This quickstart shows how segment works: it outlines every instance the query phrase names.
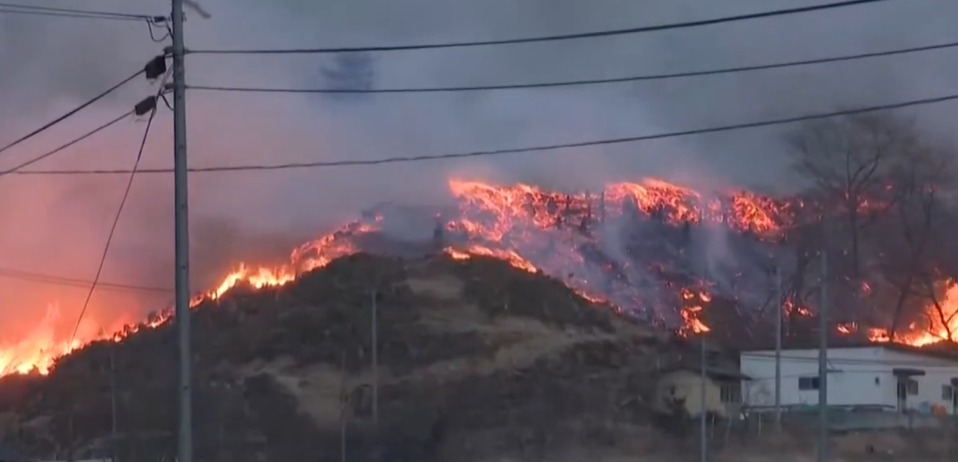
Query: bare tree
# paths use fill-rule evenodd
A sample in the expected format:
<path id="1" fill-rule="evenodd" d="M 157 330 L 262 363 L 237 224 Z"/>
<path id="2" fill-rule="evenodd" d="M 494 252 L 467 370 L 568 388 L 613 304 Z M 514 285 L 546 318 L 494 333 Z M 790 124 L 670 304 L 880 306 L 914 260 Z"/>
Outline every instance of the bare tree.
<path id="1" fill-rule="evenodd" d="M 892 177 L 895 199 L 895 213 L 889 216 L 881 234 L 880 260 L 883 277 L 897 292 L 890 331 L 892 338 L 898 335 L 906 309 L 914 307 L 930 318 L 926 324 L 930 327 L 938 326 L 934 333 L 943 330 L 945 340 L 953 341 L 955 334 L 950 327 L 955 315 L 942 305 L 941 294 L 948 288 L 945 282 L 958 276 L 958 251 L 950 235 L 958 221 L 952 209 L 956 190 L 956 166 L 951 151 L 935 147 L 925 147 L 912 150 L 907 163 L 901 164 Z M 934 306 L 933 312 L 926 311 L 925 306 Z"/>
<path id="2" fill-rule="evenodd" d="M 857 280 L 862 276 L 862 247 L 865 233 L 880 213 L 891 206 L 887 191 L 889 176 L 907 159 L 907 155 L 915 146 L 917 137 L 911 123 L 884 115 L 858 115 L 813 122 L 804 125 L 789 137 L 793 167 L 798 174 L 812 185 L 824 219 L 836 218 L 842 233 L 848 240 L 851 277 Z"/>

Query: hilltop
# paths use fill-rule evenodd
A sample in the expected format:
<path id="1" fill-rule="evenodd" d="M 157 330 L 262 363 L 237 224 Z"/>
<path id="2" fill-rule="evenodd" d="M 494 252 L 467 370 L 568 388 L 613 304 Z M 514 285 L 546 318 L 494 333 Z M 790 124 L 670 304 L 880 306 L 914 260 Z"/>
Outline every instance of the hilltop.
<path id="1" fill-rule="evenodd" d="M 646 425 L 655 369 L 667 363 L 678 348 L 669 332 L 617 315 L 613 308 L 581 297 L 558 280 L 518 269 L 499 259 L 476 257 L 459 261 L 446 256 L 406 259 L 359 254 L 342 258 L 283 287 L 261 290 L 237 287 L 222 298 L 203 303 L 194 312 L 195 409 L 196 449 L 199 457 L 218 455 L 232 461 L 309 457 L 316 460 L 340 459 L 342 395 L 348 396 L 346 444 L 351 460 L 423 460 L 445 455 L 461 460 L 482 460 L 506 454 L 550 453 L 573 447 L 608 446 L 624 429 Z M 111 432 L 111 358 L 115 373 L 118 431 L 127 434 L 173 435 L 176 421 L 176 331 L 170 323 L 132 335 L 119 343 L 99 342 L 59 361 L 49 377 L 20 380 L 16 398 L 4 400 L 4 438 L 37 455 L 63 455 Z M 372 426 L 371 305 L 375 297 L 378 315 L 379 431 Z M 170 448 L 172 437 L 156 447 Z M 9 399 L 9 385 L 0 389 Z"/>

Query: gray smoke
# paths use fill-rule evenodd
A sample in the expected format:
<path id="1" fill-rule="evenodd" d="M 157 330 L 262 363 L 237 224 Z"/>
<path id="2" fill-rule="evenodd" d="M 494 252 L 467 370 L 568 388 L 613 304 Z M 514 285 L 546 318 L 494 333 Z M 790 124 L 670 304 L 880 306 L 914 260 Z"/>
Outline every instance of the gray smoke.
<path id="1" fill-rule="evenodd" d="M 190 160 L 193 166 L 373 158 L 480 150 L 646 134 L 938 95 L 953 90 L 953 51 L 840 64 L 665 82 L 479 93 L 349 97 L 190 93 L 188 107 Z M 744 132 L 450 162 L 398 164 L 385 167 L 195 175 L 190 182 L 195 286 L 206 285 L 236 260 L 282 258 L 286 250 L 380 200 L 430 204 L 445 197 L 445 179 L 455 176 L 505 182 L 524 181 L 562 189 L 592 188 L 606 181 L 661 175 L 673 181 L 714 186 L 788 186 L 779 128 Z M 192 84 L 309 87 L 367 84 L 376 88 L 548 81 L 695 70 L 879 50 L 951 40 L 958 3 L 946 0 L 899 2 L 697 29 L 569 42 L 369 55 L 368 60 L 311 56 L 191 56 L 186 65 Z M 826 2 L 791 0 L 680 1 L 572 0 L 407 0 L 399 3 L 380 0 L 206 0 L 200 3 L 214 18 L 188 17 L 186 41 L 193 49 L 371 45 L 534 36 L 672 22 Z M 145 24 L 0 15 L 0 139 L 10 140 L 121 80 L 163 49 L 150 41 Z M 0 266 L 86 279 L 93 277 L 125 177 L 0 177 Z M 146 174 L 137 178 L 102 279 L 165 287 L 172 286 L 172 177 Z M 2 279 L 0 286 L 2 332 L 38 322 L 48 302 L 58 300 L 64 319 L 75 319 L 84 290 Z M 41 168 L 129 168 L 144 124 L 125 123 L 36 167 Z M 94 108 L 0 158 L 5 167 L 62 143 L 127 109 L 156 88 L 138 81 Z M 155 124 L 143 167 L 171 166 L 171 115 L 164 109 Z M 99 293 L 94 299 L 95 318 L 109 320 L 108 307 L 132 306 L 145 310 L 168 303 L 168 296 Z M 116 9 L 118 1 L 48 0 L 43 5 Z M 125 11 L 164 14 L 169 1 L 124 2 Z M 922 123 L 936 130 L 950 107 L 922 109 Z"/>

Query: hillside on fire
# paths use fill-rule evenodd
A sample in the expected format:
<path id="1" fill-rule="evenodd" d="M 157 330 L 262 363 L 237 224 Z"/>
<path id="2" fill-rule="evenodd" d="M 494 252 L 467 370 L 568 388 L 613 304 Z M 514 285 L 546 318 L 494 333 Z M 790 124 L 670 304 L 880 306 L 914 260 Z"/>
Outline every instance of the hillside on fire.
<path id="1" fill-rule="evenodd" d="M 454 258 L 444 255 L 407 259 L 359 254 L 341 258 L 280 288 L 261 290 L 237 287 L 218 300 L 206 300 L 194 312 L 196 442 L 198 455 L 229 454 L 225 460 L 253 460 L 265 453 L 270 461 L 308 454 L 319 460 L 339 460 L 342 396 L 348 416 L 347 443 L 352 460 L 423 460 L 439 452 L 480 458 L 505 451 L 552 451 L 590 439 L 594 445 L 633 425 L 648 424 L 652 376 L 680 350 L 668 332 L 623 317 L 611 306 L 586 299 L 556 280 L 489 257 Z M 111 431 L 111 386 L 117 390 L 117 426 L 123 433 L 164 434 L 175 428 L 176 336 L 170 323 L 119 340 L 96 343 L 59 361 L 48 377 L 37 380 L 15 376 L 0 389 L 4 396 L 4 439 L 37 455 L 64 456 Z M 377 311 L 379 444 L 372 444 L 371 308 L 375 301 Z"/>
<path id="2" fill-rule="evenodd" d="M 705 191 L 656 179 L 609 183 L 588 191 L 553 191 L 527 184 L 501 185 L 463 178 L 448 179 L 449 201 L 437 205 L 388 202 L 366 209 L 357 219 L 294 249 L 284 264 L 238 264 L 193 298 L 198 443 L 207 453 L 271 451 L 277 458 L 339 446 L 341 397 L 348 396 L 349 448 L 366 448 L 370 422 L 371 305 L 377 305 L 381 370 L 379 451 L 396 451 L 396 458 L 422 458 L 439 451 L 480 451 L 511 444 L 529 450 L 588 436 L 602 440 L 648 421 L 651 379 L 679 355 L 685 339 L 705 335 L 711 343 L 735 349 L 770 342 L 777 310 L 782 310 L 785 341 L 816 338 L 822 294 L 827 293 L 829 335 L 837 339 L 902 343 L 929 348 L 952 348 L 958 327 L 958 243 L 950 234 L 958 223 L 958 185 L 953 152 L 916 130 L 907 120 L 881 115 L 828 120 L 799 126 L 787 140 L 795 171 L 802 185 L 798 192 L 763 195 L 743 190 Z M 177 342 L 170 326 L 170 311 L 161 311 L 140 322 L 61 342 L 25 342 L 0 350 L 6 428 L 18 429 L 4 437 L 38 454 L 65 454 L 111 429 L 111 389 L 117 390 L 117 427 L 128 433 L 164 435 L 174 426 Z M 512 441 L 491 429 L 515 429 Z"/>

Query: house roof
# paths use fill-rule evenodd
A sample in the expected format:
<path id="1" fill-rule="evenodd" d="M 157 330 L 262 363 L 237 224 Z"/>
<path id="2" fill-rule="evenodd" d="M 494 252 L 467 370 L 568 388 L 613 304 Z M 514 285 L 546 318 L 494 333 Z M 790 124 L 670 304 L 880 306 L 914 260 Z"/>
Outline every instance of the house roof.
<path id="1" fill-rule="evenodd" d="M 827 347 L 836 349 L 863 348 L 877 348 L 930 357 L 958 362 L 958 347 L 950 346 L 932 346 L 918 347 L 901 343 L 885 342 L 881 343 L 864 341 L 850 341 L 852 340 L 840 341 L 830 340 Z M 817 342 L 783 342 L 782 351 L 804 349 L 817 349 L 819 346 Z M 774 346 L 766 347 L 756 347 L 740 350 L 744 353 L 752 351 L 765 351 L 774 350 Z"/>
<path id="2" fill-rule="evenodd" d="M 743 373 L 732 365 L 707 365 L 705 371 L 707 376 L 712 379 L 729 380 L 751 380 L 751 378 Z M 694 363 L 690 361 L 678 363 L 664 370 L 663 372 L 678 371 L 678 370 L 694 372 L 698 374 L 701 373 L 701 363 Z"/>

